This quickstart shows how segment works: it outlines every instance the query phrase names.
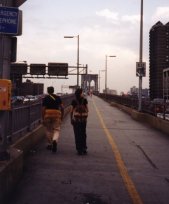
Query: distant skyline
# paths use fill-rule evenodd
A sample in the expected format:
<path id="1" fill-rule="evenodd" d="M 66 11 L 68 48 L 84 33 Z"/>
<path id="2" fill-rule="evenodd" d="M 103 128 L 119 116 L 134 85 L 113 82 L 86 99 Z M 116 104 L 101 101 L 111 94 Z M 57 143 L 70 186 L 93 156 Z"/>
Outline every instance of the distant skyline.
<path id="1" fill-rule="evenodd" d="M 116 55 L 116 58 L 108 58 L 108 88 L 116 90 L 119 95 L 121 91 L 127 93 L 132 86 L 138 87 L 138 77 L 136 77 L 136 63 L 139 59 L 140 15 L 140 10 L 141 0 L 128 0 L 124 2 L 115 0 L 88 0 L 84 1 L 74 0 L 51 1 L 39 0 L 27 0 L 20 8 L 23 12 L 23 31 L 22 35 L 18 37 L 17 61 L 27 61 L 28 64 L 33 63 L 66 62 L 71 66 L 76 65 L 77 49 L 77 39 L 65 39 L 64 36 L 67 35 L 80 36 L 80 64 L 84 65 L 88 64 L 88 68 L 89 74 L 99 74 L 99 70 L 105 70 L 105 55 Z M 143 88 L 149 88 L 149 32 L 151 28 L 156 22 L 160 21 L 165 25 L 169 20 L 169 4 L 168 0 L 144 0 L 144 8 L 143 37 L 143 61 L 147 63 L 146 75 L 143 79 Z M 61 92 L 61 85 L 76 85 L 76 77 L 69 76 L 69 80 L 35 80 L 36 82 L 45 83 L 45 90 L 48 85 L 54 85 L 57 92 Z M 101 72 L 101 90 L 104 90 L 105 78 L 104 72 Z M 68 92 L 68 90 L 63 91 Z"/>

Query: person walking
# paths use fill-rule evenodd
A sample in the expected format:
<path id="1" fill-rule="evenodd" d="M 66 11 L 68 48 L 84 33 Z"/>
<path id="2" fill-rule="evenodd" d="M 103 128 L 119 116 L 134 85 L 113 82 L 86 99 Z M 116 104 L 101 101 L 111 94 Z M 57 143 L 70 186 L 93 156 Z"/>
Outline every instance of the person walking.
<path id="1" fill-rule="evenodd" d="M 52 150 L 52 152 L 56 152 L 57 150 L 57 145 L 60 134 L 60 128 L 62 117 L 63 119 L 64 111 L 63 104 L 61 99 L 60 96 L 55 95 L 54 92 L 54 86 L 53 88 L 52 86 L 47 88 L 48 95 L 43 99 L 42 104 L 42 114 L 43 124 L 45 128 L 46 136 L 48 144 L 47 145 L 47 149 Z"/>
<path id="2" fill-rule="evenodd" d="M 84 98 L 83 94 L 83 90 L 80 88 L 78 88 L 75 93 L 75 95 L 76 99 L 73 100 L 71 104 L 72 108 L 70 113 L 71 123 L 73 126 L 74 133 L 75 137 L 75 141 L 76 149 L 78 154 L 81 155 L 87 154 L 87 146 L 86 141 L 87 137 L 86 132 L 87 121 L 88 113 L 88 102 L 86 98 Z"/>

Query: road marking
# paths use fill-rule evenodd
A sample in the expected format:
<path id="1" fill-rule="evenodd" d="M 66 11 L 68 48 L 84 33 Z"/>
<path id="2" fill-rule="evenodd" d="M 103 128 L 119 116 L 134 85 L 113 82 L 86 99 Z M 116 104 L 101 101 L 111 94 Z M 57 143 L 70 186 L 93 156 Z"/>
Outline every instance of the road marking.
<path id="1" fill-rule="evenodd" d="M 137 191 L 135 186 L 132 180 L 129 175 L 126 167 L 120 153 L 118 148 L 113 138 L 113 136 L 109 131 L 106 126 L 102 116 L 93 99 L 93 104 L 95 108 L 97 114 L 99 118 L 104 131 L 110 144 L 112 148 L 112 150 L 114 154 L 115 158 L 120 174 L 121 175 L 126 188 L 133 202 L 133 204 L 143 204 L 143 202 L 138 192 Z"/>

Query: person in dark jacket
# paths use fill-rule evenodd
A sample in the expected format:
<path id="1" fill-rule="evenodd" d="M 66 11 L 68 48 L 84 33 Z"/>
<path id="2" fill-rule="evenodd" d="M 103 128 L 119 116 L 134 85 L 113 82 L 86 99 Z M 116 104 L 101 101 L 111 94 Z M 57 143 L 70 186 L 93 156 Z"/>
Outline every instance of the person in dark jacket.
<path id="1" fill-rule="evenodd" d="M 48 145 L 47 144 L 47 149 L 52 150 L 52 152 L 56 152 L 57 150 L 57 145 L 60 133 L 60 129 L 61 121 L 63 117 L 64 112 L 62 100 L 61 100 L 60 96 L 55 95 L 54 92 L 54 88 L 52 87 L 48 87 L 47 89 L 48 95 L 43 99 L 42 106 L 42 114 L 43 124 L 45 128 Z"/>
<path id="2" fill-rule="evenodd" d="M 75 137 L 75 141 L 76 149 L 79 155 L 82 155 L 87 154 L 87 146 L 86 141 L 87 137 L 86 132 L 87 121 L 88 113 L 88 102 L 86 98 L 84 98 L 83 94 L 83 90 L 80 88 L 78 88 L 75 93 L 75 95 L 76 99 L 73 100 L 71 104 L 72 106 L 70 115 L 71 121 L 72 126 L 73 124 L 73 128 Z"/>

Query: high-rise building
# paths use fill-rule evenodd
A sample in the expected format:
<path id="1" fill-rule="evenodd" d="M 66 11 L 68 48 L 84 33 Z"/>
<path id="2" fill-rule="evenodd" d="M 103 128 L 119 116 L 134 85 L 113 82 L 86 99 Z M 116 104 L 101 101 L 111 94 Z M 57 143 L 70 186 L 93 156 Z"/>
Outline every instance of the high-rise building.
<path id="1" fill-rule="evenodd" d="M 163 94 L 164 99 L 165 99 L 169 100 L 169 68 L 165 69 L 163 71 L 163 90 L 164 90 L 163 92 L 164 96 Z"/>
<path id="2" fill-rule="evenodd" d="M 168 23 L 164 25 L 159 21 L 151 28 L 149 35 L 149 40 L 150 44 L 149 51 L 150 69 L 150 73 L 149 77 L 150 77 L 149 83 L 150 89 L 150 97 L 151 99 L 158 98 L 163 98 L 163 69 L 165 69 L 169 67 L 169 21 Z"/>

